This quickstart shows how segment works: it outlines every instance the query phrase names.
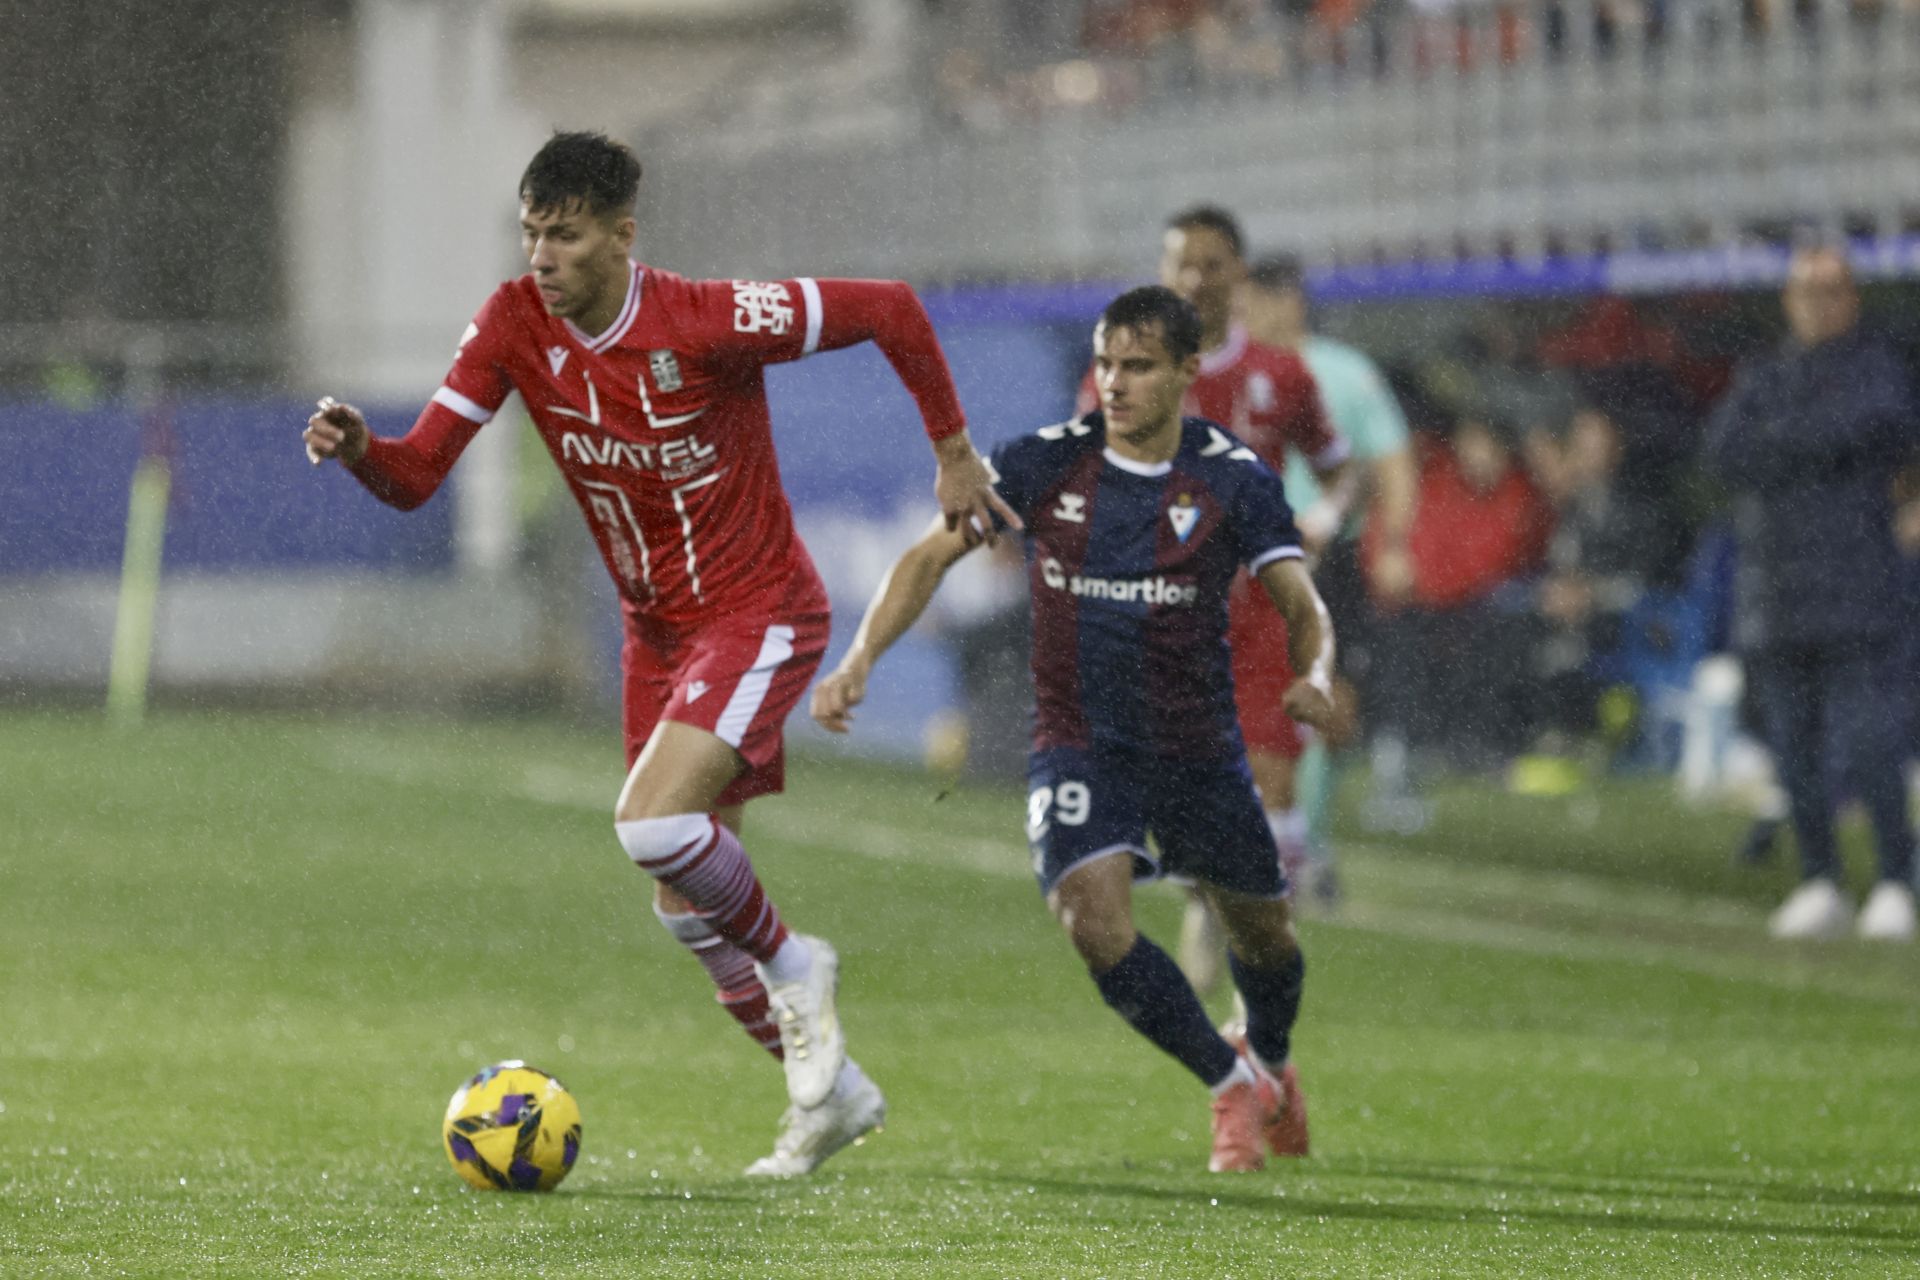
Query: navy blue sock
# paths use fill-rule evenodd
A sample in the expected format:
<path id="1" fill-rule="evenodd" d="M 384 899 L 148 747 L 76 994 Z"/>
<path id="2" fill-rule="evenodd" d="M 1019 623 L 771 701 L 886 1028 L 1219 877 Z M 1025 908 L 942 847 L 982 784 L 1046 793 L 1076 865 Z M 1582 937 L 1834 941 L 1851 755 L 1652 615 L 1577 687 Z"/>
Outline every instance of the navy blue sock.
<path id="1" fill-rule="evenodd" d="M 1179 1061 L 1210 1087 L 1225 1079 L 1235 1066 L 1237 1054 L 1216 1030 L 1186 978 L 1166 953 L 1142 935 L 1119 962 L 1103 973 L 1092 975 L 1104 1000 L 1137 1031 Z"/>
<path id="2" fill-rule="evenodd" d="M 1303 954 L 1297 949 L 1276 969 L 1260 969 L 1247 965 L 1229 949 L 1229 964 L 1232 977 L 1246 1004 L 1248 1042 L 1257 1058 L 1276 1070 L 1287 1061 L 1290 1051 L 1290 1034 L 1298 1015 L 1302 994 L 1305 964 Z"/>

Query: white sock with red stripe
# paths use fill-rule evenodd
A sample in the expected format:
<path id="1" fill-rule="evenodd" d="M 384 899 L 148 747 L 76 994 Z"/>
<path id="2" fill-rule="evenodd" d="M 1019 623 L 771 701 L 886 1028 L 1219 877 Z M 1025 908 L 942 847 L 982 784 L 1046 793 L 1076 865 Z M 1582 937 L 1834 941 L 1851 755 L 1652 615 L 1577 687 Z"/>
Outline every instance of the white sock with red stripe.
<path id="1" fill-rule="evenodd" d="M 707 814 L 683 814 L 666 817 L 615 822 L 621 844 L 635 864 L 692 904 L 716 933 L 755 960 L 764 964 L 774 961 L 789 935 L 735 834 Z"/>
<path id="2" fill-rule="evenodd" d="M 777 1027 L 770 1016 L 767 992 L 751 957 L 719 935 L 701 915 L 667 912 L 656 904 L 654 910 L 662 925 L 701 963 L 716 987 L 716 999 L 755 1041 L 779 1060 L 783 1056 Z"/>

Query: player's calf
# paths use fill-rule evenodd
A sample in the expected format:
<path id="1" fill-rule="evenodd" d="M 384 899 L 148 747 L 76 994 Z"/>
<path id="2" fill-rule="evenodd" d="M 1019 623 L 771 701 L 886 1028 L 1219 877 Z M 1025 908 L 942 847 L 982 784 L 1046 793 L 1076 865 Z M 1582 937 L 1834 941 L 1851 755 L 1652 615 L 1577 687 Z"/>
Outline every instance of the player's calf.
<path id="1" fill-rule="evenodd" d="M 616 834 L 633 863 L 695 907 L 720 936 L 762 963 L 772 961 L 788 939 L 787 931 L 734 833 L 704 812 L 615 822 Z"/>
<path id="2" fill-rule="evenodd" d="M 752 957 L 720 936 L 704 917 L 697 914 L 671 912 L 656 904 L 655 913 L 664 928 L 702 964 L 716 988 L 716 1000 L 753 1040 L 779 1060 L 782 1055 L 779 1031 L 771 1015 L 767 990 L 756 971 Z"/>

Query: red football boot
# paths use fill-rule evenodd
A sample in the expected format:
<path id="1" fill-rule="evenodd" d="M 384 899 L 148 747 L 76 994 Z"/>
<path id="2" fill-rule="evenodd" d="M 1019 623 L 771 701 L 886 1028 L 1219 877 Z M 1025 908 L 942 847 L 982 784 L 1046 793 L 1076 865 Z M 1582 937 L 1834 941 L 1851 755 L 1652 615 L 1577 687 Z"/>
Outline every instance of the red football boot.
<path id="1" fill-rule="evenodd" d="M 1296 1066 L 1290 1061 L 1277 1074 L 1269 1072 L 1254 1059 L 1246 1039 L 1244 1024 L 1231 1024 L 1222 1029 L 1223 1036 L 1246 1059 L 1270 1090 L 1278 1105 L 1262 1128 L 1267 1147 L 1277 1156 L 1303 1157 L 1309 1154 L 1309 1138 L 1307 1110 Z"/>
<path id="2" fill-rule="evenodd" d="M 1266 1127 L 1275 1122 L 1277 1100 L 1271 1078 L 1256 1070 L 1257 1081 L 1234 1083 L 1214 1098 L 1212 1105 L 1212 1128 L 1213 1144 L 1209 1167 L 1211 1172 L 1256 1172 L 1264 1167 L 1265 1155 L 1261 1147 L 1262 1134 Z"/>

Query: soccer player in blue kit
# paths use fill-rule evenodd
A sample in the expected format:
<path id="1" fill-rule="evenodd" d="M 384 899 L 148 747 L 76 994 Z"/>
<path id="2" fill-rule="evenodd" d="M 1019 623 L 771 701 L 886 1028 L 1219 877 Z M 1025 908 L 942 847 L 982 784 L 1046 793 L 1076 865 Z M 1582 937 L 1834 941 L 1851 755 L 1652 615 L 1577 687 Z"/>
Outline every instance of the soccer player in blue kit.
<path id="1" fill-rule="evenodd" d="M 1200 319 L 1190 304 L 1158 286 L 1127 291 L 1108 306 L 1093 334 L 1100 410 L 1002 445 L 992 455 L 999 493 L 1024 521 L 1033 616 L 1032 666 L 1036 695 L 1027 832 L 1041 889 L 1110 1008 L 1205 1083 L 1213 1093 L 1213 1171 L 1245 1171 L 1264 1166 L 1263 1144 L 1279 1156 L 1307 1154 L 1306 1107 L 1289 1049 L 1305 974 L 1275 842 L 1252 781 L 1237 720 L 1227 635 L 1229 588 L 1242 568 L 1251 572 L 1288 620 L 1296 678 L 1283 695 L 1289 715 L 1324 728 L 1332 715 L 1333 630 L 1309 575 L 1281 479 L 1225 429 L 1178 414 L 1181 398 L 1199 367 Z M 945 574 L 970 548 L 942 519 L 895 563 L 873 599 L 847 656 L 812 692 L 812 715 L 827 729 L 846 733 L 876 660 L 919 618 Z M 1134 928 L 1131 884 L 1160 874 L 1189 878 L 1212 900 L 1228 933 L 1230 970 L 1247 1008 L 1245 1028 L 1222 1035 L 1172 958 Z"/>

